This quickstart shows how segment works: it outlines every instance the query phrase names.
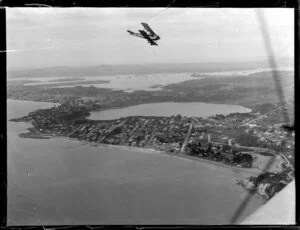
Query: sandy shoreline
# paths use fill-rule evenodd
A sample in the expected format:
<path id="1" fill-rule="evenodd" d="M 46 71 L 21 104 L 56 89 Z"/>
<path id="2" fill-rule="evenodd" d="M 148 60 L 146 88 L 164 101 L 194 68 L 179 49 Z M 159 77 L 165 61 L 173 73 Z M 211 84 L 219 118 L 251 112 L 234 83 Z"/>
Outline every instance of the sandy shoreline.
<path id="1" fill-rule="evenodd" d="M 73 138 L 61 136 L 54 137 L 56 138 L 60 138 L 68 140 L 76 141 L 79 143 L 96 147 L 115 148 L 121 149 L 124 150 L 129 150 L 141 152 L 146 153 L 154 153 L 167 155 L 176 157 L 176 158 L 188 160 L 195 162 L 207 163 L 223 167 L 242 171 L 248 173 L 252 175 L 259 175 L 263 172 L 262 171 L 256 168 L 244 168 L 223 164 L 223 163 L 210 160 L 202 158 L 196 157 L 191 156 L 180 153 L 175 154 L 150 148 L 144 148 L 132 146 L 116 145 L 99 143 L 91 142 L 83 140 L 80 140 Z"/>

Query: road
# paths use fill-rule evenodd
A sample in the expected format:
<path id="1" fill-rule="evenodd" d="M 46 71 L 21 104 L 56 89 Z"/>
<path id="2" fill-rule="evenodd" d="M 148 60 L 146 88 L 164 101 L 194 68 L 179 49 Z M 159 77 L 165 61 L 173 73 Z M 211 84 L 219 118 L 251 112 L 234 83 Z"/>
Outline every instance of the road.
<path id="1" fill-rule="evenodd" d="M 79 127 L 74 130 L 69 134 L 68 135 L 69 137 L 78 130 L 82 128 L 83 126 L 84 128 L 84 125 L 80 125 Z"/>
<path id="2" fill-rule="evenodd" d="M 194 124 L 190 123 L 188 132 L 182 145 L 181 152 L 182 153 L 184 153 L 185 149 L 186 146 L 189 140 L 190 135 L 193 127 L 193 125 Z"/>
<path id="3" fill-rule="evenodd" d="M 156 128 L 155 128 L 152 134 L 145 144 L 145 146 L 146 146 L 152 143 L 153 138 L 154 139 L 156 131 Z"/>
<path id="4" fill-rule="evenodd" d="M 281 105 L 283 106 L 277 107 L 277 108 L 270 111 L 264 114 L 263 114 L 252 120 L 240 125 L 239 127 L 241 127 L 245 125 L 249 124 L 257 120 L 270 113 L 275 111 L 284 106 L 286 105 Z"/>
<path id="5" fill-rule="evenodd" d="M 232 139 L 233 140 L 236 138 L 232 138 L 228 140 L 228 143 L 231 147 L 232 143 Z"/>
<path id="6" fill-rule="evenodd" d="M 194 124 L 200 126 L 198 125 L 202 125 L 201 124 L 198 119 L 193 117 L 192 120 L 194 123 Z"/>

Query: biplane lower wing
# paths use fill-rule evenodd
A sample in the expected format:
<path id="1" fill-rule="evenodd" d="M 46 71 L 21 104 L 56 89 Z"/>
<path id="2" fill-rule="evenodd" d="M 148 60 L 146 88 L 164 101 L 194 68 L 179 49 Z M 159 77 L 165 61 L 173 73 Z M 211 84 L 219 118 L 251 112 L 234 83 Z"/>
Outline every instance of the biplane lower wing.
<path id="1" fill-rule="evenodd" d="M 148 40 L 148 41 L 151 45 L 155 45 L 158 46 L 158 44 L 151 39 L 145 31 L 141 30 L 139 30 L 139 31 L 144 38 Z"/>
<path id="2" fill-rule="evenodd" d="M 127 30 L 128 33 L 132 35 L 137 37 L 144 38 L 144 36 L 140 35 L 142 34 L 131 32 L 133 31 Z"/>

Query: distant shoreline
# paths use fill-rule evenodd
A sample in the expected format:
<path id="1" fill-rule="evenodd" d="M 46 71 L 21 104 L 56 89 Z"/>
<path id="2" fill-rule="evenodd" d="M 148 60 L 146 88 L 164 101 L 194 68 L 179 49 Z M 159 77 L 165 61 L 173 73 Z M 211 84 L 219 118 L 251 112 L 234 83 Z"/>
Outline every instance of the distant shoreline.
<path id="1" fill-rule="evenodd" d="M 27 76 L 38 77 L 42 76 L 51 77 L 57 76 L 60 71 L 62 76 L 68 76 L 79 77 L 83 75 L 88 75 L 92 76 L 101 75 L 110 75 L 108 76 L 124 74 L 145 74 L 168 73 L 189 72 L 191 69 L 191 72 L 216 72 L 216 66 L 218 66 L 218 71 L 233 71 L 246 70 L 258 68 L 268 68 L 269 66 L 268 60 L 262 60 L 251 60 L 241 61 L 237 60 L 233 61 L 227 61 L 223 60 L 205 62 L 181 63 L 163 63 L 131 64 L 108 64 L 77 67 L 79 66 L 60 66 L 36 67 L 26 68 L 22 67 L 18 68 L 11 68 L 8 70 L 11 78 L 17 78 L 18 76 L 29 77 Z M 289 58 L 279 58 L 281 64 L 279 68 L 293 67 L 293 59 Z"/>

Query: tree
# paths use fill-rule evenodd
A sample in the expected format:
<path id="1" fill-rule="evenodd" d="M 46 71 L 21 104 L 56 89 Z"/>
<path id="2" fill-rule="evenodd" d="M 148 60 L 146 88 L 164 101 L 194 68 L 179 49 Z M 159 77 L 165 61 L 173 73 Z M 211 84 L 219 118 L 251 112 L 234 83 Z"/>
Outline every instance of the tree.
<path id="1" fill-rule="evenodd" d="M 285 187 L 285 184 L 283 183 L 273 183 L 275 184 L 270 184 L 270 185 L 267 189 L 266 187 L 266 191 L 265 191 L 269 197 L 270 198 L 274 196 L 274 195 L 280 191 L 281 191 L 281 189 Z"/>
<path id="2" fill-rule="evenodd" d="M 206 148 L 206 153 L 210 153 L 212 149 L 212 145 L 213 144 L 209 143 L 207 149 Z"/>
<path id="3" fill-rule="evenodd" d="M 181 120 L 182 118 L 183 117 L 179 114 L 177 115 L 176 115 L 175 119 L 177 120 Z"/>

